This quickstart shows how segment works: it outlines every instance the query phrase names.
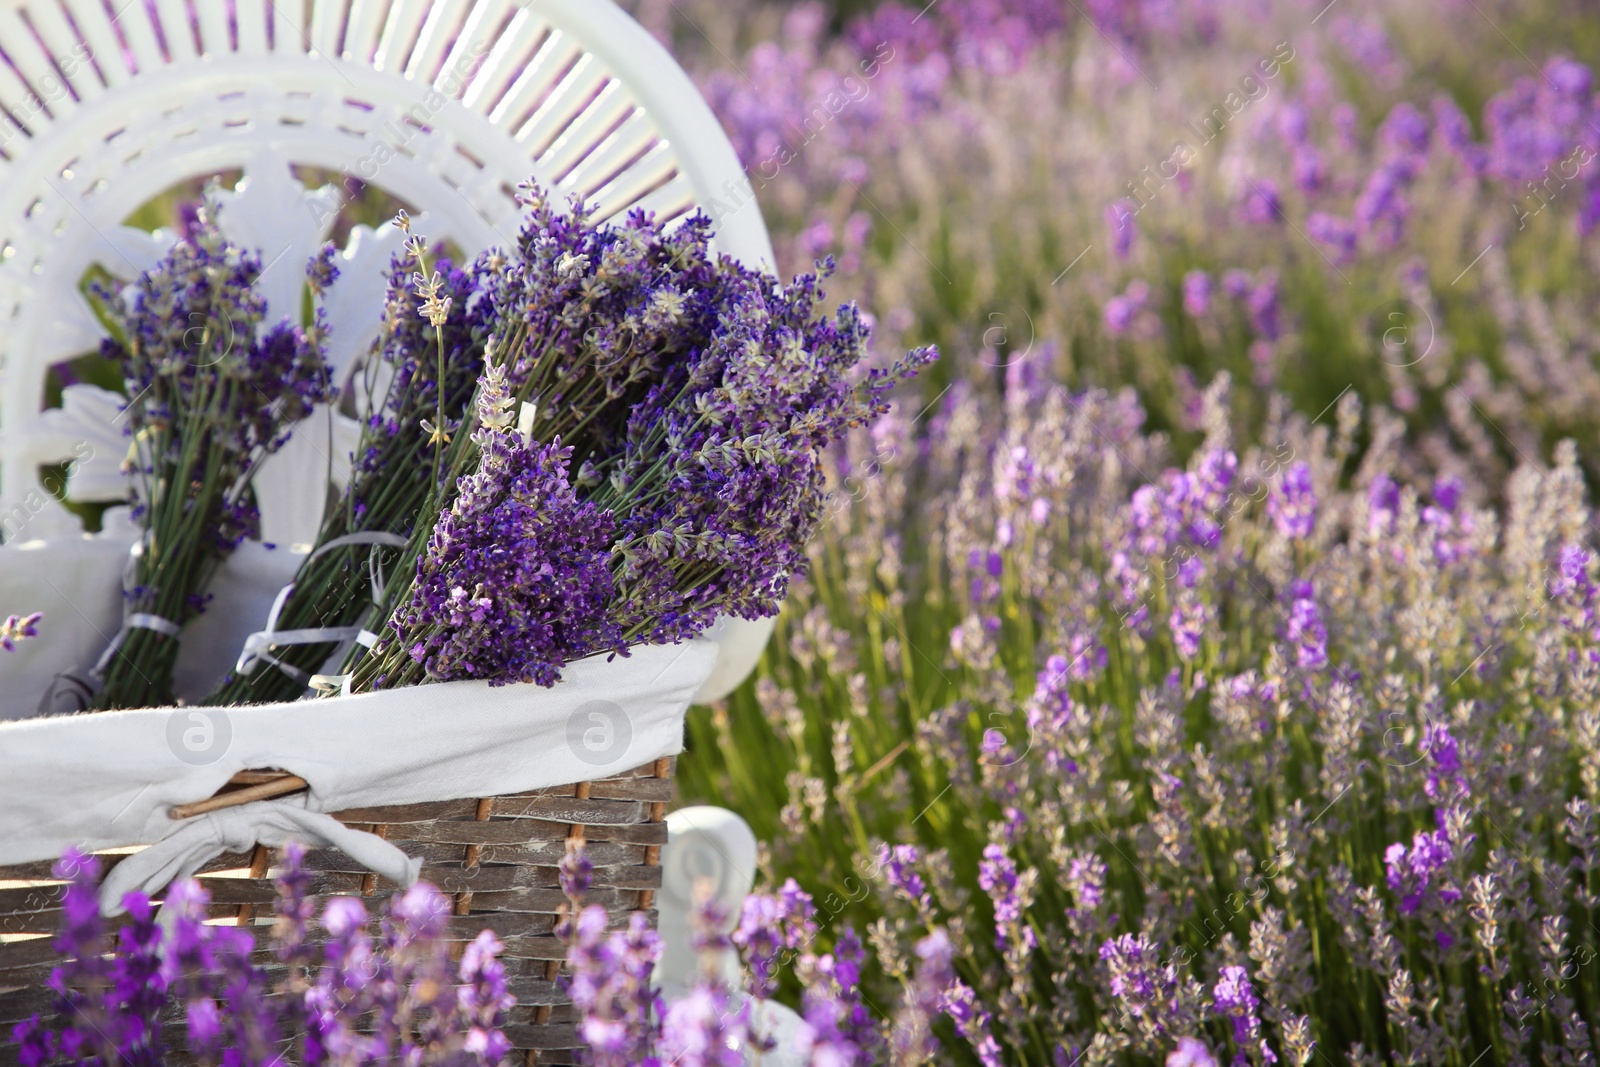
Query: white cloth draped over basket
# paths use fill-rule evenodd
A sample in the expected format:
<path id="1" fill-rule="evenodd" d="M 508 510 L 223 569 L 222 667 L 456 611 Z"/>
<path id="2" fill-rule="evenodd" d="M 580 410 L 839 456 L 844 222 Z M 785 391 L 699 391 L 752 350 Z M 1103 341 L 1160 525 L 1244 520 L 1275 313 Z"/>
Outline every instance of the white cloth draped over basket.
<path id="1" fill-rule="evenodd" d="M 102 888 L 102 908 L 113 914 L 128 890 L 156 891 L 222 853 L 294 839 L 335 847 L 385 877 L 405 885 L 416 879 L 417 864 L 393 845 L 321 813 L 355 808 L 508 794 L 606 777 L 682 751 L 684 711 L 717 667 L 717 641 L 703 637 L 679 645 L 637 646 L 628 657 L 597 656 L 568 665 L 556 687 L 450 682 L 347 696 L 244 707 L 138 709 L 0 723 L 0 865 L 52 859 L 71 846 L 96 850 L 143 843 L 152 846 L 118 864 Z M 307 779 L 309 791 L 288 799 L 256 802 L 179 821 L 169 817 L 171 807 L 208 798 L 239 770 L 276 767 Z"/>

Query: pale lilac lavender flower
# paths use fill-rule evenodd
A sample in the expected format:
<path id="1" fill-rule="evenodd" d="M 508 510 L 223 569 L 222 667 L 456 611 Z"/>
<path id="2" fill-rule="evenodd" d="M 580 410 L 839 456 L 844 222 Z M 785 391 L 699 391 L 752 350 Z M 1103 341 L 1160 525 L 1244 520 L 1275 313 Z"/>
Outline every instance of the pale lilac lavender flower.
<path id="1" fill-rule="evenodd" d="M 891 1039 L 894 1062 L 922 1062 L 938 1050 L 939 1043 L 932 1033 L 933 1022 L 945 1010 L 947 993 L 956 983 L 953 961 L 953 947 L 944 928 L 935 928 L 914 947 L 918 962 L 914 977 L 896 1017 Z"/>
<path id="2" fill-rule="evenodd" d="M 458 996 L 461 1014 L 467 1026 L 463 1046 L 472 1064 L 490 1067 L 499 1064 L 510 1050 L 511 1044 L 500 1029 L 515 1001 L 508 990 L 504 968 L 498 957 L 504 947 L 491 930 L 485 929 L 466 947 L 460 963 Z"/>
<path id="3" fill-rule="evenodd" d="M 1171 965 L 1163 965 L 1156 946 L 1144 935 L 1124 934 L 1103 943 L 1099 951 L 1099 958 L 1107 964 L 1110 975 L 1110 992 L 1120 1003 L 1120 1008 L 1135 1019 L 1150 1019 L 1158 1030 L 1164 1029 L 1162 1017 L 1163 1006 L 1177 988 L 1177 978 Z"/>
<path id="4" fill-rule="evenodd" d="M 1217 1061 L 1203 1042 L 1194 1037 L 1184 1037 L 1179 1040 L 1177 1047 L 1166 1059 L 1164 1067 L 1218 1067 Z"/>
<path id="5" fill-rule="evenodd" d="M 1368 488 L 1368 535 L 1375 537 L 1393 533 L 1400 506 L 1400 486 L 1386 474 L 1380 472 Z"/>

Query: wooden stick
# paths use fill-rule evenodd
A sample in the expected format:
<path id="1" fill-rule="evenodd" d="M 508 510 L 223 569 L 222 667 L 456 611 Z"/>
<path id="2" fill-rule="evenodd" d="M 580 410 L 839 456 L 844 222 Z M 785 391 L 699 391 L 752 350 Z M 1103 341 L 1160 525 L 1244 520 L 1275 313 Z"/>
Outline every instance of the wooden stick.
<path id="1" fill-rule="evenodd" d="M 212 811 L 300 791 L 309 787 L 306 779 L 290 775 L 277 780 L 266 782 L 190 804 L 175 806 L 169 810 L 169 816 L 176 820 L 189 818 Z"/>

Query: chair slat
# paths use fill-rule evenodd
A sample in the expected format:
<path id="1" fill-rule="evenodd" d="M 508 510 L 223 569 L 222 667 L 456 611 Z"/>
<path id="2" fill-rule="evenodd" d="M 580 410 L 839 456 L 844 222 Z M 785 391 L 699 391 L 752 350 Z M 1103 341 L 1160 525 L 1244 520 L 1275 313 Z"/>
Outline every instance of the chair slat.
<path id="1" fill-rule="evenodd" d="M 388 0 L 353 0 L 347 25 L 343 54 L 353 61 L 363 65 L 368 65 L 377 49 L 389 5 Z"/>
<path id="2" fill-rule="evenodd" d="M 516 7 L 510 0 L 478 0 L 444 55 L 434 82 L 442 86 L 448 81 L 456 87 L 451 96 L 460 99 L 479 75 L 483 63 L 497 42 L 500 30 Z"/>
<path id="3" fill-rule="evenodd" d="M 374 65 L 376 69 L 394 72 L 405 72 L 429 7 L 429 0 L 393 0 L 381 37 Z"/>
<path id="4" fill-rule="evenodd" d="M 518 77 L 534 57 L 549 29 L 548 21 L 534 15 L 527 9 L 522 9 L 482 60 L 477 73 L 462 100 L 464 105 L 480 113 L 488 114 L 498 105 Z"/>
<path id="5" fill-rule="evenodd" d="M 583 50 L 573 38 L 555 28 L 545 39 L 535 56 L 520 74 L 501 102 L 491 111 L 490 120 L 513 131 L 534 114 L 567 68 L 582 58 Z"/>
<path id="6" fill-rule="evenodd" d="M 198 57 L 188 6 L 181 0 L 155 0 L 155 10 L 170 57 L 174 61 L 190 60 Z"/>
<path id="7" fill-rule="evenodd" d="M 621 172 L 610 182 L 585 195 L 585 199 L 594 206 L 594 217 L 597 222 L 614 222 L 636 207 L 647 197 L 680 175 L 676 159 L 669 145 L 662 143 L 652 148 L 639 162 Z"/>
<path id="8" fill-rule="evenodd" d="M 569 174 L 563 177 L 563 183 L 573 188 L 587 200 L 632 167 L 661 143 L 653 124 L 642 110 L 636 110 L 628 119 L 575 165 Z"/>
<path id="9" fill-rule="evenodd" d="M 66 91 L 49 59 L 21 18 L 18 8 L 0 6 L 0 44 L 17 68 L 14 75 L 5 64 L 0 63 L 14 84 L 8 92 L 0 88 L 0 103 L 10 109 L 31 129 L 48 121 L 40 108 L 41 102 L 56 119 L 64 117 L 76 109 L 76 103 Z M 20 114 L 13 105 L 22 107 Z M 38 115 L 38 125 L 33 119 Z"/>
<path id="10" fill-rule="evenodd" d="M 433 82 L 441 67 L 445 54 L 462 32 L 463 23 L 467 21 L 474 6 L 470 0 L 441 0 L 431 6 L 406 67 L 408 77 L 425 82 Z"/>
<path id="11" fill-rule="evenodd" d="M 196 3 L 195 8 L 198 18 L 203 54 L 218 59 L 231 55 L 234 49 L 226 5 L 214 3 Z"/>
<path id="12" fill-rule="evenodd" d="M 268 15 L 272 31 L 272 51 L 277 54 L 304 54 L 310 50 L 309 31 L 310 27 L 305 0 L 268 0 Z"/>
<path id="13" fill-rule="evenodd" d="M 270 16 L 268 0 L 235 0 L 239 42 L 238 53 L 242 55 L 264 55 L 268 53 L 267 24 Z"/>
<path id="14" fill-rule="evenodd" d="M 29 17 L 45 46 L 55 58 L 57 68 L 64 73 L 73 93 L 82 101 L 93 100 L 105 91 L 91 61 L 82 54 L 85 45 L 68 23 L 59 6 L 52 4 L 37 4 L 29 9 Z"/>
<path id="15" fill-rule="evenodd" d="M 130 77 L 128 57 L 101 5 L 97 3 L 78 2 L 70 5 L 74 19 L 93 55 L 94 62 L 108 85 L 113 88 L 126 83 Z M 116 25 L 121 26 L 126 18 L 119 17 Z"/>
<path id="16" fill-rule="evenodd" d="M 619 81 L 608 82 L 601 92 L 582 112 L 577 115 L 541 158 L 542 165 L 548 168 L 558 182 L 563 182 L 569 172 L 597 149 L 612 131 L 622 123 L 629 114 L 637 109 L 637 105 Z"/>
<path id="17" fill-rule="evenodd" d="M 308 36 L 311 49 L 323 56 L 336 57 L 342 55 L 341 40 L 344 35 L 348 15 L 349 0 L 314 0 Z"/>
<path id="18" fill-rule="evenodd" d="M 536 157 L 542 157 L 573 121 L 587 109 L 611 80 L 592 55 L 585 55 L 565 78 L 558 84 L 526 125 L 516 133 L 517 139 L 525 143 Z"/>
<path id="19" fill-rule="evenodd" d="M 167 61 L 157 38 L 151 13 L 143 2 L 131 4 L 122 9 L 117 25 L 126 40 L 136 73 L 144 73 L 161 69 Z"/>

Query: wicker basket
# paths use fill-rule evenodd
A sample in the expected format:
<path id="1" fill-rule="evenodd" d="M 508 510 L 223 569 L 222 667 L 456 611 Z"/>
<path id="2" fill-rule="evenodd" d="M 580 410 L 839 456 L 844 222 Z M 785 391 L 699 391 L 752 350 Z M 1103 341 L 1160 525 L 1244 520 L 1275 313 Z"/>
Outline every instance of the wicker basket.
<path id="1" fill-rule="evenodd" d="M 572 839 L 582 839 L 595 870 L 586 902 L 605 905 L 615 926 L 639 910 L 655 918 L 655 892 L 661 885 L 660 851 L 669 838 L 665 815 L 675 760 L 663 758 L 624 774 L 595 781 L 495 797 L 368 808 L 332 813 L 348 826 L 378 834 L 424 862 L 420 876 L 454 898 L 454 915 L 446 929 L 455 953 L 487 926 L 501 938 L 510 989 L 518 1001 L 504 1030 L 525 1064 L 571 1064 L 579 1043 L 570 1007 L 555 985 L 566 950 L 552 931 L 567 901 L 558 885 L 557 866 Z M 47 861 L 0 868 L 0 1065 L 16 1063 L 16 1049 L 10 1042 L 11 1026 L 36 1012 L 49 1013 L 52 997 L 45 983 L 57 959 L 50 942 L 59 920 L 59 892 Z M 258 846 L 252 854 L 223 854 L 206 865 L 199 876 L 211 894 L 213 918 L 235 919 L 239 925 L 271 929 L 275 888 L 268 874 L 275 861 L 270 850 Z M 318 911 L 334 896 L 385 897 L 396 888 L 334 850 L 311 850 L 305 856 Z M 264 783 L 243 774 L 235 779 L 227 796 Z M 272 958 L 263 950 L 257 961 L 267 966 Z M 106 854 L 108 868 L 122 856 Z"/>

